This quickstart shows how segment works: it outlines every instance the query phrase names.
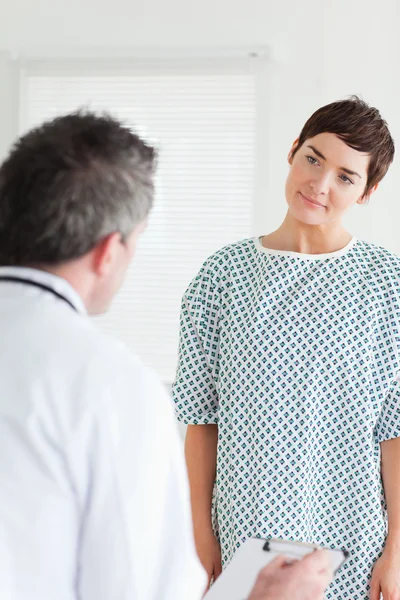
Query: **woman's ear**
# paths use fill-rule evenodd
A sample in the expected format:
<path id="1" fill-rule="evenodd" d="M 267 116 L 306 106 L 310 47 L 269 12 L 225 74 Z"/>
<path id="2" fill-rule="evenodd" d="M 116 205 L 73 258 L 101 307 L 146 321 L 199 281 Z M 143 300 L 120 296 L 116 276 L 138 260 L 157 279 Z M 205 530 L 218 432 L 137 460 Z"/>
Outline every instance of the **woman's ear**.
<path id="1" fill-rule="evenodd" d="M 365 194 L 357 200 L 357 203 L 361 205 L 367 204 L 369 201 L 371 196 L 378 188 L 378 184 L 377 184 L 372 188 Z"/>
<path id="2" fill-rule="evenodd" d="M 288 161 L 289 165 L 291 165 L 293 161 L 293 158 L 294 154 L 298 147 L 299 139 L 298 137 L 293 143 L 288 155 Z"/>

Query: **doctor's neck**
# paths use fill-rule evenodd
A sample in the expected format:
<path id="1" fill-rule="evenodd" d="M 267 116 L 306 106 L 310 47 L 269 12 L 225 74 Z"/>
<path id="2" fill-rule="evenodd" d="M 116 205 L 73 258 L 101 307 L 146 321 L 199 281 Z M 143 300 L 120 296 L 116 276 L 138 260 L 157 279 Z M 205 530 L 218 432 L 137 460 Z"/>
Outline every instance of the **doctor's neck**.
<path id="1" fill-rule="evenodd" d="M 37 265 L 33 267 L 59 277 L 67 281 L 80 297 L 89 315 L 94 315 L 103 313 L 108 307 L 109 301 L 105 307 L 103 297 L 104 295 L 103 286 L 99 284 L 99 279 L 97 273 L 92 267 L 93 260 L 90 252 L 84 256 L 74 260 L 68 261 L 58 265 Z"/>

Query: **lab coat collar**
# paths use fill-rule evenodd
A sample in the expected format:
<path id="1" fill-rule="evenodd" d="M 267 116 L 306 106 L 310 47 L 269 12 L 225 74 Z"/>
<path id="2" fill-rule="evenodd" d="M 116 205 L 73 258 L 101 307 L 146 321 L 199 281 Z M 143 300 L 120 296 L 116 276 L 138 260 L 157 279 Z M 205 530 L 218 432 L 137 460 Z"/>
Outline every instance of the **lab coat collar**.
<path id="1" fill-rule="evenodd" d="M 0 276 L 10 276 L 29 280 L 49 287 L 72 303 L 77 312 L 83 315 L 88 315 L 82 299 L 72 286 L 64 279 L 60 277 L 42 270 L 24 267 L 0 267 Z"/>

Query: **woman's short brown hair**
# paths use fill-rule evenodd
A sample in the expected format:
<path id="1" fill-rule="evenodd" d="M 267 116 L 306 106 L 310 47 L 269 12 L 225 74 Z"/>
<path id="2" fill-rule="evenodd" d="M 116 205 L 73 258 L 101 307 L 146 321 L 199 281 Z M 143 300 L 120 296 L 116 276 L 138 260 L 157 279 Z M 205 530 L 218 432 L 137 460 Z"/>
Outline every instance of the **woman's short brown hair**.
<path id="1" fill-rule="evenodd" d="M 372 107 L 356 96 L 352 96 L 351 98 L 331 103 L 322 107 L 312 114 L 303 127 L 299 137 L 298 144 L 294 151 L 293 156 L 306 140 L 322 133 L 332 133 L 341 139 L 350 147 L 356 150 L 371 155 L 368 170 L 368 177 L 364 195 L 368 194 L 376 184 L 382 180 L 394 158 L 395 146 L 386 122 L 376 108 Z"/>

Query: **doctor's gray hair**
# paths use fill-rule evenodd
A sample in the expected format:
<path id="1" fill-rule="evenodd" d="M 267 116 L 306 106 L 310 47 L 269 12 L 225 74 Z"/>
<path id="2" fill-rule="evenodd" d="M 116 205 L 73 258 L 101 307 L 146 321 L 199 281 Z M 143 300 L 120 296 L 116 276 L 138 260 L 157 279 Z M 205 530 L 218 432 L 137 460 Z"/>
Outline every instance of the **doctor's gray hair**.
<path id="1" fill-rule="evenodd" d="M 47 122 L 25 134 L 16 142 L 0 169 L 0 265 L 53 265 L 78 258 L 94 248 L 99 241 L 110 233 L 120 232 L 123 240 L 146 218 L 152 206 L 154 191 L 153 178 L 156 160 L 156 151 L 119 121 L 107 115 L 97 115 L 91 112 L 79 111 Z"/>

